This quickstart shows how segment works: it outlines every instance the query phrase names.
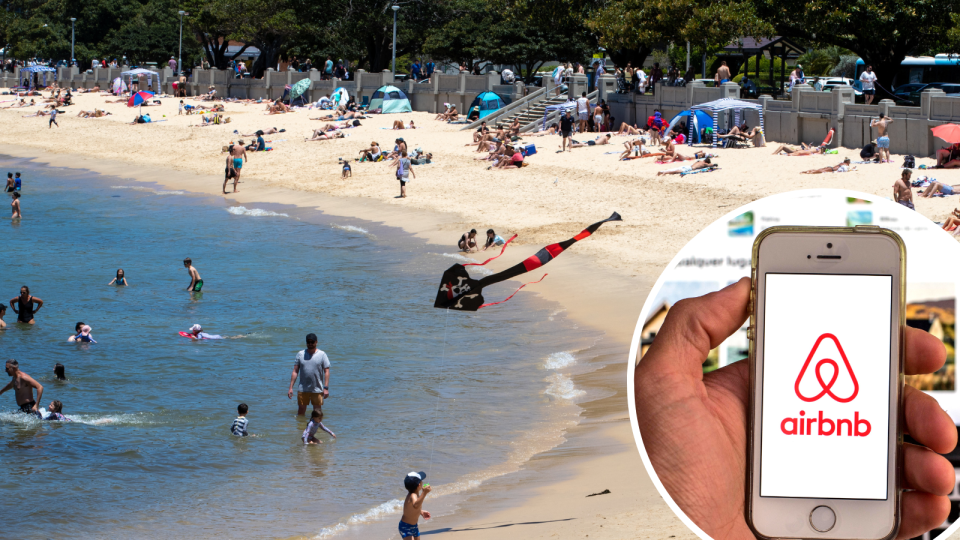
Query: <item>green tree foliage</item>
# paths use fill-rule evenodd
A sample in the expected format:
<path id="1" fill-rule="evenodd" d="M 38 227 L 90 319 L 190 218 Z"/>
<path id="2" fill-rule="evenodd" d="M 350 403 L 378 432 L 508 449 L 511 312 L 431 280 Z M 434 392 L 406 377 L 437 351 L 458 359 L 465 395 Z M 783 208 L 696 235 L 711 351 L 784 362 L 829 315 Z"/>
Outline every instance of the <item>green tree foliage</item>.
<path id="1" fill-rule="evenodd" d="M 944 36 L 957 29 L 950 15 L 957 12 L 957 0 L 753 0 L 758 15 L 772 22 L 777 34 L 843 47 L 856 53 L 868 64 L 872 64 L 882 87 L 890 87 L 902 61 L 906 55 L 936 51 L 945 45 Z"/>
<path id="2" fill-rule="evenodd" d="M 848 54 L 850 52 L 836 46 L 814 49 L 797 58 L 797 62 L 803 66 L 803 71 L 806 76 L 828 76 L 832 75 L 832 71 L 841 61 L 841 57 Z"/>
<path id="3" fill-rule="evenodd" d="M 695 46 L 715 50 L 742 36 L 766 36 L 772 33 L 772 26 L 758 17 L 752 4 L 747 0 L 614 0 L 593 14 L 588 23 L 601 37 L 599 43 L 609 50 L 626 50 L 647 51 L 642 55 L 644 60 L 651 48 L 671 42 L 679 46 L 689 41 Z"/>
<path id="4" fill-rule="evenodd" d="M 582 62 L 591 57 L 597 46 L 596 39 L 584 23 L 584 16 L 590 8 L 589 4 L 575 0 L 564 0 L 548 4 L 539 0 L 497 0 L 489 2 L 466 0 L 455 7 L 452 20 L 430 34 L 423 46 L 423 51 L 437 58 L 462 63 L 471 69 L 474 63 L 490 62 L 509 66 L 522 77 L 529 78 L 547 61 Z"/>

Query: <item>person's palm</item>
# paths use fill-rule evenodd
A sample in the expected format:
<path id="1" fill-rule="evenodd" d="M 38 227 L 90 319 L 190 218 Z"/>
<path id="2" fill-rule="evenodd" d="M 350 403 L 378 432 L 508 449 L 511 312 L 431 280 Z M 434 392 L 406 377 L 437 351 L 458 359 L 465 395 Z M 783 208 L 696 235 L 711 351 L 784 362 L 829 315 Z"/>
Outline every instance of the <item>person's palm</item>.
<path id="1" fill-rule="evenodd" d="M 659 479 L 673 500 L 698 527 L 715 539 L 733 539 L 754 537 L 745 520 L 746 428 L 748 417 L 749 363 L 740 361 L 703 376 L 702 365 L 710 350 L 718 346 L 746 322 L 750 282 L 747 278 L 719 292 L 673 305 L 655 341 L 635 371 L 635 396 L 638 422 L 643 443 Z M 952 489 L 955 473 L 947 460 L 924 447 L 904 445 L 904 488 L 914 490 L 903 493 L 901 524 L 898 538 L 912 538 L 942 523 L 950 509 L 946 496 Z M 953 423 L 932 398 L 908 386 L 904 391 L 905 430 L 918 441 L 941 453 L 950 452 L 956 444 L 957 433 Z M 933 372 L 946 361 L 942 342 L 924 332 L 907 328 L 906 334 L 907 356 L 905 364 L 907 374 Z"/>

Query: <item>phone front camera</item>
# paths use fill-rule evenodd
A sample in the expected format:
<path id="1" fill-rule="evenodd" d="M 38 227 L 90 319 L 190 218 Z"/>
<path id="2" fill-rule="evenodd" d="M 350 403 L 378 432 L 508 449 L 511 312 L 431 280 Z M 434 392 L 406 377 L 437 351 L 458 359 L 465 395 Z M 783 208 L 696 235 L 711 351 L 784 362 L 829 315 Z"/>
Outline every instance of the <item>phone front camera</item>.
<path id="1" fill-rule="evenodd" d="M 811 255 L 807 255 L 807 258 L 810 259 L 811 259 Z"/>
<path id="2" fill-rule="evenodd" d="M 833 247 L 833 244 L 832 243 L 828 243 L 827 246 L 828 250 L 829 249 Z"/>

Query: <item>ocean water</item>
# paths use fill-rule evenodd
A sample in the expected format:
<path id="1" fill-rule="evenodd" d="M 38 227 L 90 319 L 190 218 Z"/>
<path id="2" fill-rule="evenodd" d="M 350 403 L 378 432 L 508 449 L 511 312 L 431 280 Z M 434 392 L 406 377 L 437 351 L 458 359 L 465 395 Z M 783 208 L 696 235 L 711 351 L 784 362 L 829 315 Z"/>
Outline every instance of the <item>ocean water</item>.
<path id="1" fill-rule="evenodd" d="M 16 414 L 13 392 L 0 396 L 0 511 L 4 522 L 0 538 L 389 538 L 399 517 L 403 475 L 425 469 L 434 490 L 429 506 L 438 517 L 455 511 L 459 500 L 489 478 L 513 472 L 532 456 L 561 442 L 562 429 L 577 420 L 577 402 L 591 397 L 574 385 L 571 375 L 589 363 L 600 334 L 574 325 L 555 304 L 537 300 L 528 288 L 509 302 L 473 314 L 451 313 L 431 307 L 441 272 L 461 256 L 391 228 L 290 207 L 232 204 L 223 198 L 196 195 L 70 169 L 51 168 L 0 155 L 0 172 L 20 170 L 24 177 L 22 222 L 0 221 L 5 252 L 0 265 L 0 298 L 13 298 L 23 284 L 45 302 L 33 326 L 18 325 L 8 309 L 0 349 L 44 386 L 42 406 L 59 399 L 72 423 L 44 423 Z M 324 406 L 324 422 L 339 438 L 320 434 L 323 445 L 305 447 L 298 439 L 306 423 L 286 395 L 295 356 L 308 332 L 314 332 L 331 360 L 331 396 Z M 228 430 L 240 402 L 248 403 L 251 438 L 234 438 Z M 243 338 L 197 343 L 177 335 L 198 322 L 210 333 Z M 189 255 L 205 281 L 202 294 L 185 292 L 190 279 L 181 262 Z M 67 343 L 76 322 L 91 324 L 97 344 Z M 491 301 L 506 297 L 517 284 L 509 281 L 484 292 Z M 106 285 L 121 267 L 132 285 L 123 289 Z M 56 382 L 51 369 L 58 361 L 66 366 L 67 382 Z M 506 256 L 521 260 L 531 248 L 508 249 Z"/>

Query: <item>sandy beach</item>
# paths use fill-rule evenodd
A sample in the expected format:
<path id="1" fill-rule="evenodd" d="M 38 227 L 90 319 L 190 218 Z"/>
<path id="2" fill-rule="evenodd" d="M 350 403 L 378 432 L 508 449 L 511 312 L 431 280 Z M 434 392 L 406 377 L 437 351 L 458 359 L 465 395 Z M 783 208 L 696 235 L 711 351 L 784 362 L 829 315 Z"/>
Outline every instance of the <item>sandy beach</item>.
<path id="1" fill-rule="evenodd" d="M 492 171 L 468 143 L 472 135 L 422 112 L 363 119 L 361 127 L 345 130 L 346 139 L 306 143 L 303 138 L 326 123 L 309 119 L 327 113 L 303 110 L 283 115 L 263 115 L 266 104 L 225 104 L 229 124 L 193 128 L 201 116 L 177 116 L 177 99 L 165 98 L 161 106 L 145 108 L 158 123 L 129 125 L 137 111 L 120 104 L 103 104 L 107 97 L 83 93 L 59 117 L 60 128 L 47 129 L 47 118 L 20 118 L 37 108 L 0 110 L 0 153 L 36 159 L 54 166 L 82 168 L 199 193 L 220 194 L 225 157 L 220 149 L 243 134 L 274 126 L 286 132 L 266 136 L 271 152 L 252 154 L 243 168 L 241 193 L 224 196 L 238 204 L 271 203 L 290 204 L 403 228 L 433 243 L 453 247 L 464 230 L 494 228 L 501 236 L 520 234 L 505 256 L 489 265 L 495 271 L 508 267 L 544 244 L 568 238 L 588 224 L 620 211 L 625 221 L 609 224 L 543 269 L 551 277 L 523 292 L 561 303 L 573 319 L 605 332 L 604 350 L 622 349 L 622 362 L 574 378 L 577 386 L 609 389 L 608 396 L 582 405 L 581 423 L 567 431 L 565 443 L 532 459 L 521 472 L 486 482 L 458 514 L 427 525 L 424 530 L 445 529 L 464 538 L 694 538 L 661 500 L 642 467 L 628 420 L 626 388 L 627 349 L 648 290 L 674 254 L 704 226 L 738 206 L 770 194 L 802 188 L 842 187 L 891 198 L 903 157 L 894 155 L 895 164 L 869 164 L 845 174 L 799 175 L 800 171 L 859 159 L 857 151 L 842 149 L 838 155 L 799 157 L 771 156 L 772 148 L 713 150 L 721 170 L 688 176 L 656 176 L 656 171 L 679 166 L 655 164 L 652 158 L 622 162 L 609 152 L 620 151 L 627 138 L 614 136 L 612 145 L 577 149 L 560 155 L 558 137 L 527 137 L 539 149 L 523 170 Z M 434 163 L 415 167 L 407 198 L 398 200 L 399 187 L 389 164 L 353 162 L 353 178 L 342 179 L 338 158 L 356 159 L 357 153 L 375 140 L 388 150 L 398 136 L 434 155 Z M 916 200 L 917 211 L 941 222 L 958 203 L 949 198 Z M 960 171 L 929 171 L 944 184 L 960 183 Z M 387 128 L 397 119 L 414 120 L 420 129 L 396 132 Z M 78 110 L 109 110 L 113 116 L 97 119 L 76 118 Z M 29 210 L 29 197 L 22 198 L 25 213 Z M 609 488 L 610 494 L 585 497 Z"/>

